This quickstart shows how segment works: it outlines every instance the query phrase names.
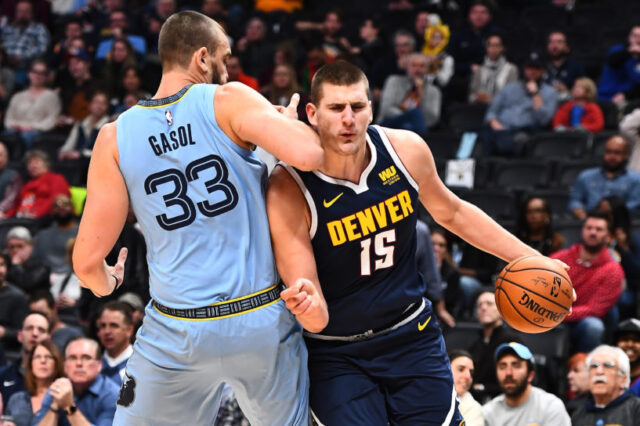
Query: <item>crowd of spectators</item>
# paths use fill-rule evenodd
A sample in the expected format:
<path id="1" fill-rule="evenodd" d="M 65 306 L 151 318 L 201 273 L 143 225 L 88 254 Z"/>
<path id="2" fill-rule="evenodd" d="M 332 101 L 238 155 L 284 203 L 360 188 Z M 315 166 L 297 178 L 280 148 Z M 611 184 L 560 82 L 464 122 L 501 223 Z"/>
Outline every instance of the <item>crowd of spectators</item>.
<path id="1" fill-rule="evenodd" d="M 113 263 L 121 246 L 129 249 L 124 287 L 102 300 L 80 287 L 70 260 L 84 200 L 88 165 L 99 128 L 155 91 L 162 73 L 156 42 L 161 24 L 177 10 L 195 9 L 215 19 L 226 29 L 233 53 L 227 64 L 229 80 L 242 82 L 263 94 L 273 104 L 286 105 L 294 92 L 301 95 L 299 115 L 303 121 L 312 76 L 323 64 L 344 59 L 360 65 L 368 77 L 376 124 L 418 132 L 432 148 L 439 174 L 444 178 L 449 160 L 470 157 L 475 161 L 473 189 L 451 186 L 464 197 L 484 190 L 489 208 L 508 195 L 506 211 L 486 210 L 527 244 L 567 263 L 579 298 L 562 327 L 567 348 L 551 373 L 543 371 L 547 366 L 499 316 L 491 287 L 502 262 L 452 237 L 421 212 L 418 259 L 445 336 L 467 327 L 473 331 L 466 343 L 449 348 L 457 391 L 472 424 L 504 424 L 517 416 L 540 412 L 553 415 L 557 425 L 570 419 L 580 424 L 637 413 L 636 395 L 640 395 L 640 257 L 640 173 L 640 22 L 631 21 L 640 11 L 633 3 L 620 0 L 374 0 L 364 7 L 358 2 L 306 0 L 75 0 L 4 0 L 0 5 L 0 344 L 0 411 L 11 416 L 16 425 L 84 418 L 94 424 L 109 424 L 123 371 L 149 298 L 145 243 L 132 212 L 107 262 Z M 491 184 L 508 162 L 529 161 L 545 172 L 523 187 Z M 236 401 L 228 390 L 217 424 L 245 424 Z M 556 150 L 536 151 L 545 137 Z M 546 424 L 543 417 L 533 417 L 530 423 Z M 576 151 L 561 151 L 577 140 Z"/>

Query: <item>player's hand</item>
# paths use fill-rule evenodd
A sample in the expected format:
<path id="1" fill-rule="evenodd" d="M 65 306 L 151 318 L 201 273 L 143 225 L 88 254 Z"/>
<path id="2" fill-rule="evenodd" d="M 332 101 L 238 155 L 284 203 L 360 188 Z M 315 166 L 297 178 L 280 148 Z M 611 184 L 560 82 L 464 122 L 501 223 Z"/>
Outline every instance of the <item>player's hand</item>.
<path id="1" fill-rule="evenodd" d="M 300 96 L 298 93 L 294 93 L 291 98 L 288 106 L 286 107 L 278 105 L 275 106 L 278 111 L 287 117 L 296 120 L 298 119 L 298 114 L 297 110 L 300 100 Z"/>
<path id="2" fill-rule="evenodd" d="M 285 302 L 286 306 L 296 317 L 302 326 L 308 331 L 316 333 L 324 329 L 328 323 L 328 310 L 326 302 L 310 280 L 303 278 L 299 278 L 292 286 L 281 292 L 281 297 Z"/>
<path id="3" fill-rule="evenodd" d="M 78 282 L 80 286 L 92 290 L 95 296 L 100 297 L 106 296 L 112 293 L 122 286 L 124 278 L 125 267 L 125 263 L 127 258 L 128 253 L 128 249 L 124 246 L 120 251 L 118 256 L 117 263 L 113 266 L 106 266 L 108 277 L 110 283 L 113 277 L 117 278 L 117 282 L 114 283 L 115 286 L 109 290 L 106 290 L 104 294 L 100 293 L 96 293 L 96 291 L 88 286 L 87 284 L 82 281 Z M 116 281 L 115 279 L 112 281 Z"/>

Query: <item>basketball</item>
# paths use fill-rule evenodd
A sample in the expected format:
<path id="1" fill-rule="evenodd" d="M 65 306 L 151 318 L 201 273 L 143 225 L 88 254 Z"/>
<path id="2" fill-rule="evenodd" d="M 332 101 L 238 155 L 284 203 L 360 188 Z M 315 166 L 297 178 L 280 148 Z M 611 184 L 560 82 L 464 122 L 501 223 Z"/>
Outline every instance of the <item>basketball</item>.
<path id="1" fill-rule="evenodd" d="M 536 255 L 527 255 L 510 262 L 500 273 L 496 281 L 495 291 L 496 305 L 501 315 L 510 326 L 520 331 L 531 333 L 541 333 L 549 330 L 561 323 L 569 312 L 572 302 L 573 290 L 572 285 L 567 273 L 558 262 L 547 257 Z"/>

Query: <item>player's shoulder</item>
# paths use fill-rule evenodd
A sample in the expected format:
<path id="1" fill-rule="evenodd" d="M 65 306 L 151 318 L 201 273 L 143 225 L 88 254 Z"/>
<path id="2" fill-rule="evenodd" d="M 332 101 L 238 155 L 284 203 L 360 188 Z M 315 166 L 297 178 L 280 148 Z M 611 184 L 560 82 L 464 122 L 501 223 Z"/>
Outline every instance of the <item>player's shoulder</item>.
<path id="1" fill-rule="evenodd" d="M 289 192 L 298 188 L 298 186 L 295 180 L 296 172 L 292 167 L 280 161 L 274 168 L 269 177 L 267 191 Z"/>
<path id="2" fill-rule="evenodd" d="M 233 82 L 229 82 L 218 86 L 216 90 L 216 97 L 227 97 L 233 99 L 238 96 L 254 96 L 257 92 L 249 87 L 239 82 L 235 81 Z"/>

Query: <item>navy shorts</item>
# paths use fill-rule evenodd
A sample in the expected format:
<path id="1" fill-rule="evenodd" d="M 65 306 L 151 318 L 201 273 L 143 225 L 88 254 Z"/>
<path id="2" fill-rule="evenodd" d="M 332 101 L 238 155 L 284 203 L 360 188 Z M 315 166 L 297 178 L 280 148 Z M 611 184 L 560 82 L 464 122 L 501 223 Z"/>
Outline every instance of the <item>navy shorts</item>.
<path id="1" fill-rule="evenodd" d="M 430 302 L 427 301 L 425 308 L 414 320 L 387 334 L 356 342 L 341 342 L 320 340 L 307 337 L 306 342 L 309 353 L 310 399 L 312 414 L 317 423 L 328 426 L 359 425 L 462 425 L 464 421 L 459 411 L 450 365 L 443 338 Z"/>

